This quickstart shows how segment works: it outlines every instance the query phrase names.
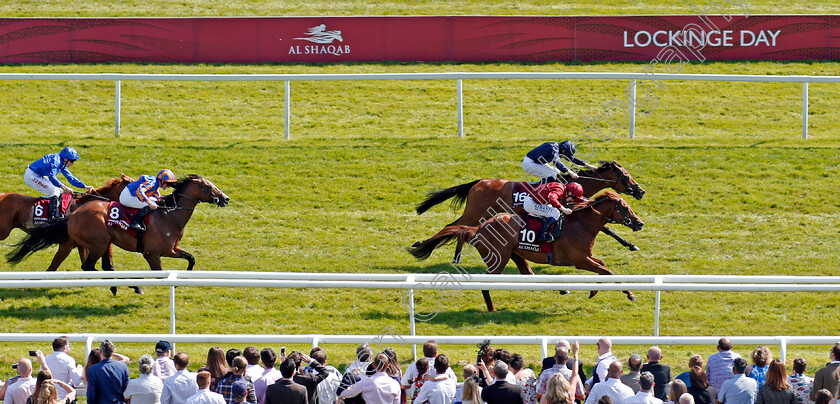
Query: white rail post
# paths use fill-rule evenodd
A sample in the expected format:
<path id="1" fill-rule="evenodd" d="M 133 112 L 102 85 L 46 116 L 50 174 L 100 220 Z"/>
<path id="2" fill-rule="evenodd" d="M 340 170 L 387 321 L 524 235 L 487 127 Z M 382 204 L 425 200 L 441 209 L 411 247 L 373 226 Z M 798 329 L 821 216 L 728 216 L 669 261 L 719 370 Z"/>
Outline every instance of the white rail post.
<path id="1" fill-rule="evenodd" d="M 655 295 L 655 308 L 654 331 L 654 336 L 658 337 L 660 329 L 659 325 L 660 323 L 660 312 L 661 294 L 661 290 L 656 290 Z M 664 283 L 663 282 L 661 277 L 655 277 L 654 282 L 655 285 Z"/>
<path id="2" fill-rule="evenodd" d="M 634 138 L 635 132 L 635 122 L 636 100 L 636 79 L 632 79 L 630 83 L 630 92 L 629 119 L 629 136 L 631 139 Z"/>
<path id="3" fill-rule="evenodd" d="M 320 336 L 314 336 L 312 342 L 312 346 L 310 347 L 315 348 L 319 346 L 320 339 Z"/>
<path id="4" fill-rule="evenodd" d="M 463 79 L 457 79 L 457 111 L 458 131 L 458 135 L 461 139 L 464 137 L 463 116 Z"/>
<path id="5" fill-rule="evenodd" d="M 86 351 L 85 356 L 87 358 L 92 350 L 92 346 L 94 337 L 93 335 L 87 335 L 85 342 Z"/>
<path id="6" fill-rule="evenodd" d="M 544 358 L 548 356 L 548 340 L 547 338 L 543 338 L 541 339 L 541 343 L 542 357 Z"/>
<path id="7" fill-rule="evenodd" d="M 121 80 L 116 80 L 115 83 L 115 137 L 119 137 L 121 123 L 120 119 L 121 111 Z"/>
<path id="8" fill-rule="evenodd" d="M 410 336 L 416 336 L 415 313 L 414 290 L 412 287 L 408 292 L 408 307 L 410 319 Z M 413 361 L 417 361 L 416 344 L 412 343 L 412 355 Z M 406 283 L 414 283 L 416 278 L 412 275 L 408 275 L 405 279 Z"/>
<path id="9" fill-rule="evenodd" d="M 284 134 L 286 140 L 290 139 L 290 81 L 286 80 L 284 83 L 284 120 L 285 136 Z"/>
<path id="10" fill-rule="evenodd" d="M 176 331 L 176 316 L 175 309 L 176 305 L 175 296 L 175 287 L 173 284 L 170 288 L 170 333 L 175 335 Z M 168 280 L 173 281 L 177 279 L 177 272 L 171 272 L 168 277 Z"/>
<path id="11" fill-rule="evenodd" d="M 787 339 L 783 337 L 780 337 L 780 359 L 783 363 L 786 361 L 787 345 Z"/>
<path id="12" fill-rule="evenodd" d="M 803 82 L 802 91 L 802 138 L 807 140 L 808 134 L 808 82 Z"/>

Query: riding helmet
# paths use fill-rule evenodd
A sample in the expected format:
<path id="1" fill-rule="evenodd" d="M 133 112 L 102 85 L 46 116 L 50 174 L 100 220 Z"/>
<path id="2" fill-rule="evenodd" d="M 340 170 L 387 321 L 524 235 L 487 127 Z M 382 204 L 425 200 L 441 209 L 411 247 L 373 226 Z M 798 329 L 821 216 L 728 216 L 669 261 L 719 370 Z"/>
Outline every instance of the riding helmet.
<path id="1" fill-rule="evenodd" d="M 78 153 L 74 148 L 70 147 L 65 147 L 59 154 L 60 158 L 65 159 L 72 161 L 78 160 L 80 157 Z"/>
<path id="2" fill-rule="evenodd" d="M 560 151 L 567 155 L 571 157 L 572 156 L 576 153 L 576 149 L 574 144 L 571 141 L 567 140 L 560 143 L 559 146 Z"/>
<path id="3" fill-rule="evenodd" d="M 165 169 L 160 171 L 157 175 L 157 180 L 162 183 L 168 183 L 177 182 L 177 181 L 174 174 L 171 170 L 167 169 Z"/>
<path id="4" fill-rule="evenodd" d="M 567 195 L 571 196 L 577 199 L 582 199 L 584 194 L 584 190 L 580 184 L 576 182 L 569 182 L 566 186 Z"/>

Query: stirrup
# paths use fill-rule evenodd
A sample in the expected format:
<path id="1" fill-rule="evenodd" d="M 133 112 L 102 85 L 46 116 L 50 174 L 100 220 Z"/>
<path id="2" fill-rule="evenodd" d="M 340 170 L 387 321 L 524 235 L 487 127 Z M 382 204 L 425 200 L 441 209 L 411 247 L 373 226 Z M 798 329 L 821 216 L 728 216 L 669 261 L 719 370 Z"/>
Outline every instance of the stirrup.
<path id="1" fill-rule="evenodd" d="M 145 228 L 144 224 L 140 221 L 136 222 L 132 222 L 129 226 L 130 229 L 133 229 L 139 231 L 146 231 L 146 226 Z"/>

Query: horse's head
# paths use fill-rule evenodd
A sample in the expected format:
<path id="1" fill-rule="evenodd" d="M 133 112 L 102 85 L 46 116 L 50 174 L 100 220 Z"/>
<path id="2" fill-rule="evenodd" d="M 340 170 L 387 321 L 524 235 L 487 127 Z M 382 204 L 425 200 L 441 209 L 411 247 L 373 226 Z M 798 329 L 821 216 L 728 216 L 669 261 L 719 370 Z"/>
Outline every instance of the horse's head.
<path id="1" fill-rule="evenodd" d="M 640 231 L 644 224 L 640 218 L 635 214 L 627 202 L 616 193 L 608 190 L 601 196 L 593 201 L 592 205 L 602 205 L 603 209 L 597 209 L 601 215 L 607 218 L 608 222 L 622 224 L 630 228 L 634 231 Z"/>
<path id="2" fill-rule="evenodd" d="M 197 201 L 211 203 L 223 207 L 229 203 L 230 198 L 226 195 L 210 181 L 197 175 L 192 174 L 178 181 L 176 185 L 174 194 L 176 193 Z"/>
<path id="3" fill-rule="evenodd" d="M 598 174 L 606 178 L 616 182 L 613 187 L 617 192 L 631 195 L 636 199 L 642 199 L 645 192 L 626 170 L 615 161 L 610 162 L 602 162 L 602 164 L 597 170 Z"/>

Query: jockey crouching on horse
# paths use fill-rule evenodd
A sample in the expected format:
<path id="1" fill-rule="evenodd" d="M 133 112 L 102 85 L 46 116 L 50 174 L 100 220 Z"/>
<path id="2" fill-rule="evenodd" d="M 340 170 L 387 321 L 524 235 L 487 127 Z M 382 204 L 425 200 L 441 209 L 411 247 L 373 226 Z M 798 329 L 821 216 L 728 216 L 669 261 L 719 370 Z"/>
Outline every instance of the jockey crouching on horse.
<path id="1" fill-rule="evenodd" d="M 142 219 L 150 212 L 158 207 L 156 203 L 161 197 L 158 188 L 167 189 L 171 183 L 177 182 L 173 172 L 167 168 L 158 173 L 156 177 L 148 175 L 143 175 L 137 180 L 127 185 L 125 189 L 121 193 L 119 201 L 122 205 L 132 208 L 141 209 L 134 217 L 129 227 L 139 231 L 145 231 L 146 229 Z"/>
<path id="2" fill-rule="evenodd" d="M 562 218 L 561 213 L 568 216 L 573 211 L 564 205 L 583 200 L 583 189 L 581 185 L 575 182 L 571 182 L 565 186 L 557 182 L 551 182 L 540 185 L 534 192 L 536 198 L 545 204 L 538 204 L 530 195 L 525 197 L 523 203 L 523 207 L 526 212 L 532 215 L 544 218 L 543 225 L 536 242 L 550 242 L 559 238 L 561 233 L 562 225 Z M 553 231 L 549 232 L 552 224 L 555 224 Z"/>
<path id="3" fill-rule="evenodd" d="M 58 153 L 47 154 L 29 165 L 24 174 L 24 181 L 26 185 L 36 190 L 46 197 L 50 198 L 48 223 L 55 223 L 61 218 L 60 199 L 61 193 L 73 193 L 72 189 L 61 183 L 57 178 L 57 174 L 61 172 L 70 184 L 79 188 L 83 188 L 90 192 L 94 190 L 94 186 L 87 186 L 72 174 L 69 169 L 80 157 L 77 151 L 71 147 L 66 147 Z"/>
<path id="4" fill-rule="evenodd" d="M 548 182 L 559 175 L 567 173 L 574 179 L 579 177 L 575 172 L 568 169 L 562 160 L 565 159 L 580 166 L 584 166 L 593 170 L 597 168 L 574 156 L 577 150 L 571 141 L 567 140 L 562 142 L 546 142 L 530 151 L 522 161 L 522 169 L 528 173 L 541 178 L 542 183 Z M 554 164 L 553 168 L 550 164 Z"/>

